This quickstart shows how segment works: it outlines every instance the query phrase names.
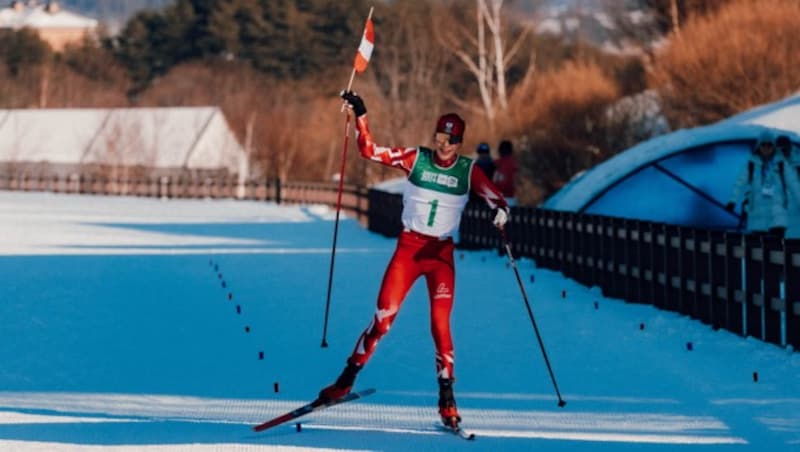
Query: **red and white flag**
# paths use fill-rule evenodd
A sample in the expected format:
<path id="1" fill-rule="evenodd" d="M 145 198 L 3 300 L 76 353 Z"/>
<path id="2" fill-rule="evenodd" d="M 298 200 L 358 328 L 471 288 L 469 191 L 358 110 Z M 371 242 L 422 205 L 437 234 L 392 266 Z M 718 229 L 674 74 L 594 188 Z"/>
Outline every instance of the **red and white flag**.
<path id="1" fill-rule="evenodd" d="M 366 69 L 372 54 L 374 46 L 374 33 L 372 20 L 370 16 L 366 22 L 363 36 L 353 63 L 355 71 L 359 73 L 363 72 Z"/>

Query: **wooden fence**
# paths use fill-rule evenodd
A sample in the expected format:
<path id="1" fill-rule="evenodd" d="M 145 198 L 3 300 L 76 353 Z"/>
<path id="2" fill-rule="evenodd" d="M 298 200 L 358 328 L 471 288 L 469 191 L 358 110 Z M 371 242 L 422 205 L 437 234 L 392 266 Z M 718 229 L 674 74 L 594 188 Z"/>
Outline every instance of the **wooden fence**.
<path id="1" fill-rule="evenodd" d="M 23 175 L 7 177 L 0 176 L 0 190 L 53 192 L 57 193 L 170 198 L 209 198 L 213 199 L 230 198 L 292 204 L 318 203 L 333 206 L 337 204 L 338 183 L 298 182 L 283 182 L 276 179 L 248 180 L 241 184 L 234 178 L 209 177 L 201 178 L 162 177 L 135 179 L 113 179 L 88 175 L 73 174 L 68 176 L 35 176 Z M 342 207 L 344 211 L 356 216 L 361 220 L 366 220 L 368 205 L 367 188 L 345 184 L 342 195 Z"/>
<path id="2" fill-rule="evenodd" d="M 743 336 L 750 336 L 775 344 L 800 348 L 800 240 L 787 240 L 764 234 L 749 234 L 692 228 L 652 222 L 532 208 L 513 208 L 506 231 L 514 254 L 534 259 L 538 267 L 557 270 L 587 286 L 600 286 L 604 295 L 634 303 L 644 303 L 692 317 L 716 329 L 722 328 Z M 234 198 L 285 203 L 317 203 L 336 206 L 338 183 L 283 182 L 275 180 L 249 181 L 240 186 L 234 179 L 207 179 L 199 180 L 162 178 L 135 180 L 118 180 L 73 176 L 65 178 L 0 178 L 0 190 L 15 190 L 176 198 Z M 369 230 L 395 237 L 401 231 L 402 196 L 346 184 L 342 199 L 343 209 L 368 222 Z M 476 249 L 499 248 L 499 237 L 491 222 L 492 212 L 481 204 L 469 204 L 463 214 L 458 247 Z"/>
<path id="3" fill-rule="evenodd" d="M 800 348 L 800 240 L 785 240 L 776 236 L 708 230 L 635 220 L 531 208 L 514 208 L 508 228 L 508 237 L 515 255 L 533 257 L 538 267 L 557 270 L 587 286 L 600 286 L 604 295 L 634 303 L 644 303 L 689 316 L 715 328 L 722 328 L 743 336 L 750 336 L 772 343 Z M 491 212 L 484 208 L 468 208 L 462 221 L 460 244 L 467 247 L 497 247 L 497 232 L 491 231 Z"/>
<path id="4" fill-rule="evenodd" d="M 795 350 L 800 349 L 800 240 L 788 240 L 764 234 L 748 234 L 693 228 L 643 221 L 532 208 L 513 208 L 506 232 L 514 254 L 534 259 L 537 267 L 555 270 L 587 286 L 599 286 L 604 295 L 634 303 L 645 303 L 694 318 L 716 329 L 722 328 L 743 336 L 750 336 L 778 345 L 791 345 Z M 500 248 L 499 236 L 492 223 L 493 214 L 486 206 L 470 204 L 465 210 L 460 227 L 459 248 L 485 249 Z M 371 230 L 390 236 L 399 233 L 400 195 L 371 194 L 371 199 L 380 199 L 369 212 Z"/>

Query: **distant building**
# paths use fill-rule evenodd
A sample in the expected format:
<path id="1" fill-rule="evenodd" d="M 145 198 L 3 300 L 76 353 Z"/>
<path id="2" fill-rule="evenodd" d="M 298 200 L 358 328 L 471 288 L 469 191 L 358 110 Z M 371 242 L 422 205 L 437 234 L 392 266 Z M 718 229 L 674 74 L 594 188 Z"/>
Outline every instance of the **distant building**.
<path id="1" fill-rule="evenodd" d="M 231 129 L 221 109 L 213 106 L 203 107 L 129 108 L 109 109 L 40 109 L 0 110 L 0 177 L 16 174 L 43 175 L 47 176 L 97 172 L 130 172 L 134 170 L 152 176 L 180 174 L 238 174 L 243 178 L 249 176 L 248 156 Z"/>
<path id="2" fill-rule="evenodd" d="M 84 37 L 94 35 L 98 26 L 98 20 L 76 14 L 63 9 L 56 0 L 45 1 L 31 0 L 24 1 L 20 0 L 8 2 L 8 6 L 0 9 L 0 29 L 20 29 L 26 27 L 37 31 L 40 37 L 45 41 L 56 51 L 62 51 L 67 44 L 81 41 Z"/>

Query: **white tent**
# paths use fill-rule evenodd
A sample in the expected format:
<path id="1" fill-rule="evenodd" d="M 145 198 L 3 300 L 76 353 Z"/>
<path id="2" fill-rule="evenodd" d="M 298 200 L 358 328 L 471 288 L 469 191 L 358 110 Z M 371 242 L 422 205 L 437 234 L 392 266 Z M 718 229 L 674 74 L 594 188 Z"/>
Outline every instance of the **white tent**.
<path id="1" fill-rule="evenodd" d="M 17 5 L 0 8 L 0 28 L 9 28 L 18 29 L 26 27 L 37 29 L 49 28 L 50 29 L 95 29 L 98 25 L 98 21 L 94 19 L 76 14 L 61 8 L 48 8 L 47 4 L 25 6 L 19 4 Z"/>
<path id="2" fill-rule="evenodd" d="M 99 164 L 125 166 L 139 166 L 162 169 L 217 170 L 223 169 L 246 176 L 248 171 L 247 154 L 231 130 L 221 110 L 216 107 L 171 108 L 92 109 L 50 109 L 0 110 L 0 163 L 39 163 L 70 165 Z"/>

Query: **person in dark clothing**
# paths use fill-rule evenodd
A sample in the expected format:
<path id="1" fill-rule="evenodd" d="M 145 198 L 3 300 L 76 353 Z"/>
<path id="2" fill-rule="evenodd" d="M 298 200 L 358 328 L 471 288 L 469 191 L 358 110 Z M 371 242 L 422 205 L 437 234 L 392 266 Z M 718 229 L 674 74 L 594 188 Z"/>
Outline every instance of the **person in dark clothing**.
<path id="1" fill-rule="evenodd" d="M 516 158 L 513 154 L 513 146 L 511 142 L 507 140 L 503 140 L 500 144 L 498 150 L 499 154 L 499 158 L 495 161 L 496 169 L 492 179 L 495 185 L 509 202 L 510 205 L 516 205 L 515 190 L 515 179 L 519 168 Z"/>
<path id="2" fill-rule="evenodd" d="M 489 180 L 492 180 L 494 173 L 496 169 L 496 166 L 491 156 L 489 144 L 483 142 L 478 145 L 476 150 L 477 154 L 477 158 L 474 164 L 479 167 L 486 175 Z"/>
<path id="3" fill-rule="evenodd" d="M 496 166 L 491 156 L 489 144 L 482 142 L 476 148 L 477 157 L 474 164 L 477 167 L 486 175 L 487 179 L 492 180 L 494 174 L 496 169 Z M 482 202 L 481 197 L 473 191 L 470 190 L 469 203 Z"/>

